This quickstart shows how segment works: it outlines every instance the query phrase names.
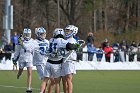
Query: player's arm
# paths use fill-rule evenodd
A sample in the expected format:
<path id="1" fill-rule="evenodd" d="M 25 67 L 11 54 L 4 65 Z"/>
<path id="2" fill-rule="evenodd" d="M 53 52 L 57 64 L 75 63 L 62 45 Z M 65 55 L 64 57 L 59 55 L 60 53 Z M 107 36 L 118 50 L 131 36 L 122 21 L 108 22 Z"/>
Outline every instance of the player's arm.
<path id="1" fill-rule="evenodd" d="M 17 61 L 20 55 L 20 50 L 21 46 L 20 45 L 16 45 L 15 50 L 14 57 L 12 58 L 14 66 L 15 65 L 17 64 Z"/>

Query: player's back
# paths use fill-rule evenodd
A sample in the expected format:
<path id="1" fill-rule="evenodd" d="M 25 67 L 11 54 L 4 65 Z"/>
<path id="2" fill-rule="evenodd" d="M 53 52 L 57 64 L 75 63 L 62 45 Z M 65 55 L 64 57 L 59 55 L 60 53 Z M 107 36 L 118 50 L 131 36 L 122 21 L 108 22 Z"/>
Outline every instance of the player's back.
<path id="1" fill-rule="evenodd" d="M 50 57 L 49 55 L 48 59 L 54 61 L 58 61 L 62 59 L 63 58 L 61 54 L 60 55 L 61 49 L 65 49 L 66 48 L 66 44 L 69 42 L 67 41 L 62 38 L 51 38 L 49 42 L 50 44 L 49 50 L 50 52 Z"/>

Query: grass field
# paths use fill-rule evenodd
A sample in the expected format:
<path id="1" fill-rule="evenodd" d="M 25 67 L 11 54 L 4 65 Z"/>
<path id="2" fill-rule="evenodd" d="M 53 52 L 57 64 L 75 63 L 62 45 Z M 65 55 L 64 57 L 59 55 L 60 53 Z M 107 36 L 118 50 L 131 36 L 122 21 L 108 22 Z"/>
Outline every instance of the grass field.
<path id="1" fill-rule="evenodd" d="M 74 82 L 73 80 L 74 88 L 73 93 L 140 93 L 140 71 L 77 71 L 77 73 L 78 74 L 74 75 Z M 26 79 L 26 70 L 23 74 L 22 76 L 18 81 L 16 78 L 16 73 L 12 71 L 0 71 L 0 93 L 25 93 Z M 33 71 L 33 82 L 32 87 L 36 89 L 33 90 L 33 93 L 39 93 L 40 82 L 41 82 L 38 78 L 36 71 Z"/>

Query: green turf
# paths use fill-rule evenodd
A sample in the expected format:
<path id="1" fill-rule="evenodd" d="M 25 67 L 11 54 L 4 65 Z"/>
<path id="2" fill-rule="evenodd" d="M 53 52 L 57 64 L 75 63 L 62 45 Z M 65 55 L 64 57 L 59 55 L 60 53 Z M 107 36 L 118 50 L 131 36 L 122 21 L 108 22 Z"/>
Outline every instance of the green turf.
<path id="1" fill-rule="evenodd" d="M 77 71 L 77 73 L 78 74 L 74 75 L 73 85 L 74 83 L 73 89 L 74 87 L 73 93 L 140 93 L 140 71 Z M 25 87 L 26 85 L 26 70 L 23 74 L 22 76 L 18 81 L 16 78 L 16 73 L 12 71 L 0 71 L 0 93 L 24 93 L 25 89 L 24 88 L 20 88 L 4 87 L 2 85 L 10 86 Z M 39 89 L 40 85 L 40 81 L 41 82 L 38 78 L 36 71 L 33 71 L 33 82 L 32 87 L 35 88 Z M 39 90 L 33 90 L 33 93 L 39 93 Z"/>

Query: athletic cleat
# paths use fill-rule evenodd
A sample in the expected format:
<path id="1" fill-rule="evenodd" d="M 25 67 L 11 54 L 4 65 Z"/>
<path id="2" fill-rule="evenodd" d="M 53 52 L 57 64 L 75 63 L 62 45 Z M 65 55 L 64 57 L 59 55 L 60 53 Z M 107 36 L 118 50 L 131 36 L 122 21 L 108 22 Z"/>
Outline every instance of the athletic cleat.
<path id="1" fill-rule="evenodd" d="M 17 75 L 17 79 L 19 79 L 20 75 L 18 73 Z"/>
<path id="2" fill-rule="evenodd" d="M 32 93 L 32 90 L 26 90 L 27 93 Z"/>

